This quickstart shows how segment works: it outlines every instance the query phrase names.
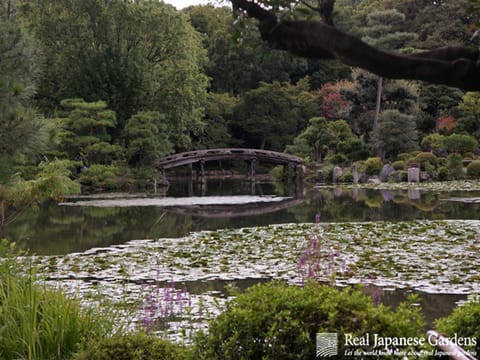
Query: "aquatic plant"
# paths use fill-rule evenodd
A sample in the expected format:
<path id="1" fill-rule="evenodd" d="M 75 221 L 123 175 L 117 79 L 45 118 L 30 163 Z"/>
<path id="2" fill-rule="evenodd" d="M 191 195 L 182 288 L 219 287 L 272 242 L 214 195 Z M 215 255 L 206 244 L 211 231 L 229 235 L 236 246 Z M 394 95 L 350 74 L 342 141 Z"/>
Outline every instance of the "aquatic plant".
<path id="1" fill-rule="evenodd" d="M 307 280 L 314 280 L 320 282 L 330 282 L 333 286 L 337 273 L 347 273 L 351 271 L 347 264 L 347 260 L 341 256 L 340 252 L 326 239 L 322 238 L 321 234 L 320 219 L 320 214 L 315 214 L 315 221 L 317 227 L 314 233 L 307 231 L 305 237 L 307 241 L 307 246 L 303 251 L 298 261 L 297 267 L 301 281 L 302 287 Z M 327 228 L 329 224 L 323 224 L 323 229 Z"/>
<path id="2" fill-rule="evenodd" d="M 321 231 L 328 228 L 328 224 L 324 224 L 320 227 L 320 214 L 315 214 L 315 222 L 317 225 L 315 233 L 306 232 L 307 245 L 300 257 L 297 265 L 302 287 L 304 286 L 306 281 L 315 281 L 321 283 L 327 282 L 331 285 L 335 285 L 335 280 L 338 275 L 352 275 L 352 271 L 347 262 L 347 258 L 342 255 L 327 238 L 322 237 Z M 365 293 L 370 295 L 374 305 L 380 304 L 383 295 L 383 291 L 382 287 L 373 285 L 374 275 L 370 274 L 368 277 L 361 280 Z"/>
<path id="3" fill-rule="evenodd" d="M 329 185 L 323 184 L 315 186 L 317 189 L 328 188 L 357 189 L 375 189 L 398 190 L 403 190 L 416 189 L 435 192 L 469 191 L 480 191 L 480 180 L 476 179 L 477 180 L 466 180 L 444 181 L 413 183 L 404 182 L 398 183 L 383 183 L 375 184 L 371 183 L 353 184 L 337 184 Z M 444 168 L 448 173 L 448 169 L 442 166 L 438 169 Z"/>
<path id="4" fill-rule="evenodd" d="M 115 319 L 93 307 L 83 308 L 78 300 L 67 297 L 63 291 L 57 288 L 53 289 L 37 283 L 39 279 L 35 268 L 31 262 L 26 264 L 19 257 L 14 245 L 6 240 L 1 240 L 0 246 L 0 359 L 27 359 L 31 360 L 58 359 L 65 359 L 84 347 L 88 338 L 101 338 L 111 334 L 114 330 Z"/>
<path id="5" fill-rule="evenodd" d="M 161 276 L 157 270 L 157 279 L 153 285 L 147 286 L 146 295 L 140 305 L 140 321 L 144 329 L 148 332 L 163 332 L 168 330 L 172 321 L 178 318 L 183 317 L 189 314 L 192 307 L 190 295 L 185 285 L 181 290 L 176 288 L 175 280 L 170 281 L 167 286 L 161 288 L 161 282 L 157 280 Z"/>
<path id="6" fill-rule="evenodd" d="M 377 306 L 381 303 L 384 293 L 384 289 L 380 286 L 376 286 L 371 282 L 374 280 L 374 276 L 372 275 L 371 274 L 368 280 L 366 279 L 362 281 L 363 289 L 364 292 L 370 296 L 374 305 Z"/>
<path id="7" fill-rule="evenodd" d="M 150 294 L 156 294 L 156 286 L 160 286 L 162 297 L 164 287 L 174 278 L 180 291 L 182 282 L 205 282 L 250 279 L 281 279 L 291 284 L 300 284 L 298 264 L 301 257 L 309 246 L 306 233 L 317 234 L 323 248 L 323 268 L 328 271 L 329 247 L 339 252 L 340 256 L 334 256 L 335 284 L 341 286 L 364 283 L 366 288 L 376 289 L 379 285 L 385 288 L 407 288 L 431 293 L 480 292 L 480 278 L 478 256 L 480 249 L 480 220 L 458 220 L 446 221 L 414 220 L 416 221 L 384 222 L 329 223 L 326 228 L 323 223 L 309 224 L 287 224 L 258 227 L 197 232 L 183 238 L 170 238 L 155 240 L 138 240 L 107 248 L 92 249 L 83 253 L 60 256 L 37 256 L 34 260 L 53 286 L 61 284 L 67 293 L 80 296 L 85 303 L 97 303 L 100 297 L 107 298 L 114 302 L 122 300 L 137 304 L 134 310 L 139 310 L 138 301 Z M 194 320 L 194 331 L 206 327 L 206 320 L 220 313 L 214 303 L 216 299 L 222 304 L 227 300 L 212 292 L 190 295 L 192 307 L 183 319 L 174 319 L 167 335 L 179 343 L 186 337 L 181 333 L 186 330 L 188 339 L 191 323 L 186 322 L 189 317 Z M 149 264 L 161 264 L 166 267 L 159 272 Z M 324 282 L 329 283 L 331 278 L 325 274 Z M 95 281 L 91 281 L 93 275 L 88 269 L 94 269 Z M 103 262 L 108 262 L 109 266 L 96 266 Z M 434 247 L 434 251 L 424 251 Z M 178 335 L 174 334 L 176 327 Z"/>

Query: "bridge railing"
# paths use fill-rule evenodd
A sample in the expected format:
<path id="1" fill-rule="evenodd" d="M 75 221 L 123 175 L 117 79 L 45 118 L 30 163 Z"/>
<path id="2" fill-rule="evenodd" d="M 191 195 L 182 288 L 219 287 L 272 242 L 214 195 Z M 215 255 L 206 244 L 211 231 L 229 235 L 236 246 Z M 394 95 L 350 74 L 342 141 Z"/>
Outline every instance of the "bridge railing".
<path id="1" fill-rule="evenodd" d="M 277 152 L 269 150 L 238 148 L 223 148 L 221 149 L 217 149 L 195 150 L 171 155 L 157 161 L 155 165 L 160 168 L 165 168 L 179 166 L 200 161 L 218 160 L 225 159 L 230 159 L 249 160 L 256 159 L 268 162 L 283 163 L 298 165 L 303 165 L 303 160 L 296 156 Z"/>

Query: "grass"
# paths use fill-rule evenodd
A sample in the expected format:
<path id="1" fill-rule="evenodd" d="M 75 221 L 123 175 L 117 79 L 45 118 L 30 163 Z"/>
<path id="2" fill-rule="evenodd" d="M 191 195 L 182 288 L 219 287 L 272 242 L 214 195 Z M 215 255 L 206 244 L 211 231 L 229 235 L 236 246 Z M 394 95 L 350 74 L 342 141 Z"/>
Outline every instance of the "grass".
<path id="1" fill-rule="evenodd" d="M 39 283 L 33 264 L 22 264 L 15 252 L 14 247 L 5 240 L 1 240 L 0 246 L 0 359 L 25 359 L 32 360 L 69 359 L 77 352 L 83 349 L 89 339 L 106 337 L 114 331 L 114 318 L 105 313 L 93 308 L 83 308 L 78 300 L 67 297 L 62 290 L 49 288 Z"/>

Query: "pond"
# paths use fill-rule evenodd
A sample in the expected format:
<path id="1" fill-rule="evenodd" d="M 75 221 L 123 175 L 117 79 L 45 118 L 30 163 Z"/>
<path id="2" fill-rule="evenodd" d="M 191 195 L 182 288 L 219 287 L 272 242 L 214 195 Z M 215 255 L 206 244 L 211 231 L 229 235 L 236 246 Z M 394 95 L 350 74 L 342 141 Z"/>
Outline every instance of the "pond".
<path id="1" fill-rule="evenodd" d="M 313 222 L 316 214 L 321 214 L 321 222 L 384 221 L 402 221 L 420 219 L 459 219 L 480 220 L 480 204 L 464 201 L 445 201 L 452 198 L 476 199 L 480 193 L 480 185 L 468 183 L 433 190 L 417 190 L 413 188 L 393 189 L 326 187 L 304 189 L 299 195 L 292 189 L 273 183 L 256 183 L 253 191 L 250 183 L 239 181 L 217 181 L 209 180 L 207 196 L 261 196 L 274 196 L 284 198 L 282 202 L 272 202 L 202 206 L 197 203 L 164 206 L 147 203 L 153 198 L 144 194 L 109 194 L 71 200 L 96 200 L 116 198 L 123 201 L 123 207 L 118 203 L 111 206 L 66 206 L 48 202 L 26 211 L 1 233 L 37 255 L 59 255 L 84 251 L 94 247 L 102 247 L 121 244 L 129 240 L 180 237 L 196 231 L 259 226 L 272 224 Z M 177 198 L 186 196 L 189 192 L 187 183 L 172 184 L 166 196 Z M 202 191 L 195 186 L 193 195 L 199 197 Z M 133 199 L 137 200 L 129 206 L 128 201 Z M 144 198 L 144 204 L 138 201 Z"/>
<path id="2" fill-rule="evenodd" d="M 194 322 L 200 327 L 204 326 L 201 319 L 215 316 L 221 309 L 226 297 L 225 287 L 231 283 L 242 289 L 258 282 L 278 278 L 298 285 L 303 280 L 300 260 L 311 245 L 312 239 L 319 242 L 322 250 L 304 262 L 304 268 L 310 260 L 321 266 L 315 275 L 321 281 L 333 281 L 338 286 L 360 283 L 382 291 L 382 302 L 396 306 L 409 292 L 417 292 L 428 321 L 449 314 L 457 302 L 465 300 L 469 293 L 480 292 L 480 265 L 477 260 L 480 247 L 480 182 L 458 182 L 417 186 L 393 185 L 360 187 L 354 186 L 320 186 L 308 188 L 285 187 L 274 183 L 253 183 L 238 181 L 209 181 L 207 189 L 188 183 L 173 183 L 165 195 L 125 194 L 108 194 L 68 199 L 63 204 L 45 203 L 26 211 L 1 234 L 29 249 L 50 283 L 62 285 L 69 292 L 96 299 L 102 293 L 107 299 L 133 303 L 155 289 L 188 295 L 191 319 L 180 319 L 176 326 L 177 330 Z M 320 222 L 315 225 L 314 220 L 319 214 Z"/>

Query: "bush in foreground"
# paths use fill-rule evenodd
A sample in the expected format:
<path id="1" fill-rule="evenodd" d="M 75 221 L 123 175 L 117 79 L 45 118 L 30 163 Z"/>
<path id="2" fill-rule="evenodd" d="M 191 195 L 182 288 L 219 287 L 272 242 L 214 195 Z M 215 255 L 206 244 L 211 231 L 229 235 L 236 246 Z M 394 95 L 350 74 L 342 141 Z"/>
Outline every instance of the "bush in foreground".
<path id="1" fill-rule="evenodd" d="M 303 288 L 277 282 L 255 285 L 229 303 L 225 312 L 218 316 L 210 325 L 208 335 L 200 333 L 196 339 L 195 358 L 202 359 L 316 359 L 316 334 L 320 332 L 338 332 L 340 345 L 338 358 L 343 358 L 344 350 L 343 337 L 347 333 L 359 336 L 369 333 L 377 333 L 383 336 L 423 336 L 424 322 L 420 309 L 408 303 L 401 304 L 395 311 L 383 305 L 375 306 L 371 298 L 358 289 L 348 288 L 341 290 L 332 287 L 309 283 Z"/>
<path id="2" fill-rule="evenodd" d="M 75 360 L 147 360 L 170 359 L 181 360 L 186 358 L 186 351 L 183 347 L 157 337 L 143 333 L 135 333 L 122 336 L 115 336 L 98 341 L 94 341 L 89 344 L 88 349 L 75 356 Z"/>
<path id="3" fill-rule="evenodd" d="M 463 346 L 465 350 L 475 351 L 478 357 L 480 353 L 480 298 L 478 296 L 467 302 L 463 305 L 458 307 L 447 317 L 439 319 L 435 322 L 435 328 L 437 331 L 450 338 L 457 336 L 457 338 L 464 338 L 475 339 L 476 345 L 474 346 Z"/>

